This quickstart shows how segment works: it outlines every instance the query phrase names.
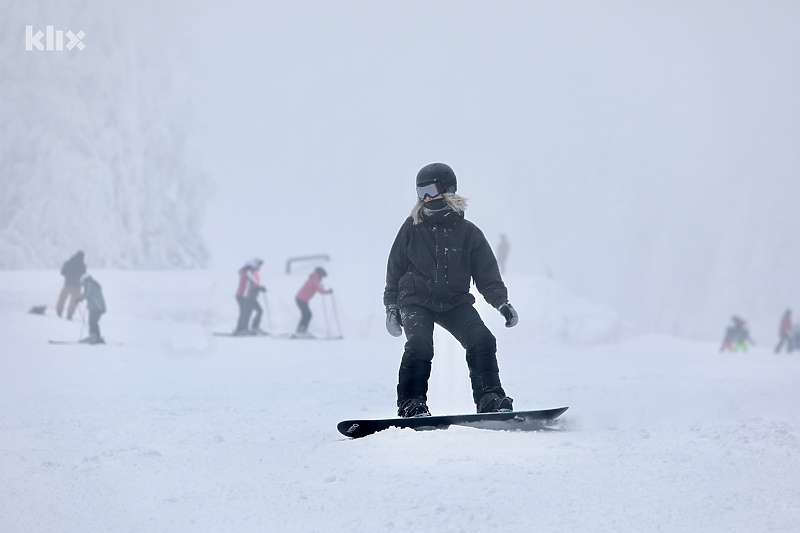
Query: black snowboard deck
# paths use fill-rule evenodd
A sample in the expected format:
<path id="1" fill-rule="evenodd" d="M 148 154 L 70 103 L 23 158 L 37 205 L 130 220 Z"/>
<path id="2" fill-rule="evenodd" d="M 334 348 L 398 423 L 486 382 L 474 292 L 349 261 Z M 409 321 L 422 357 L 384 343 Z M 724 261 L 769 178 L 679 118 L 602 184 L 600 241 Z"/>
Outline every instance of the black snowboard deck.
<path id="1" fill-rule="evenodd" d="M 398 428 L 409 428 L 417 430 L 427 430 L 446 429 L 453 425 L 492 430 L 521 431 L 532 431 L 546 429 L 553 426 L 553 421 L 565 412 L 569 407 L 561 407 L 551 409 L 522 411 L 512 411 L 477 414 L 461 414 L 406 418 L 374 419 L 346 420 L 339 423 L 336 430 L 347 437 L 356 438 L 364 437 L 393 427 Z"/>

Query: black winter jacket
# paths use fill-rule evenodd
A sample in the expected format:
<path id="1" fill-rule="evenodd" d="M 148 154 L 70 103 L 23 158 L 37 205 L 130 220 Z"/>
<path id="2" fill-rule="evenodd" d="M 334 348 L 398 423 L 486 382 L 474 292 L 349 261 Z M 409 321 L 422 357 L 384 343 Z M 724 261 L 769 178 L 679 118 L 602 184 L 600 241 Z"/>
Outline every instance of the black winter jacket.
<path id="1" fill-rule="evenodd" d="M 64 276 L 65 282 L 65 286 L 74 287 L 79 287 L 82 276 L 86 273 L 86 268 L 83 254 L 79 252 L 63 263 L 60 273 Z"/>
<path id="2" fill-rule="evenodd" d="M 410 305 L 417 305 L 436 312 L 447 311 L 461 304 L 474 304 L 475 298 L 469 291 L 472 280 L 487 302 L 495 308 L 508 301 L 507 289 L 502 280 L 496 259 L 487 240 L 479 228 L 464 218 L 465 199 L 455 194 L 447 193 L 446 204 L 442 209 L 432 210 L 419 203 L 412 214 L 400 228 L 389 254 L 383 305 L 397 304 L 400 308 Z"/>
<path id="3" fill-rule="evenodd" d="M 83 280 L 83 292 L 77 301 L 86 300 L 88 310 L 98 313 L 106 313 L 106 304 L 103 295 L 101 286 L 93 277 L 88 277 Z"/>

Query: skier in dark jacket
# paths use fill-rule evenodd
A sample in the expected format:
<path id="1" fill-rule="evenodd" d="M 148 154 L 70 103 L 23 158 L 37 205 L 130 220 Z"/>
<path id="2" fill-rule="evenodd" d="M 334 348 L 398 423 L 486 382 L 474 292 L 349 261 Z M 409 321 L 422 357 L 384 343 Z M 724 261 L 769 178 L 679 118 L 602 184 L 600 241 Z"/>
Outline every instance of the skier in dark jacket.
<path id="1" fill-rule="evenodd" d="M 106 306 L 102 291 L 101 285 L 91 276 L 87 275 L 81 280 L 82 292 L 79 301 L 86 300 L 89 317 L 89 336 L 79 341 L 91 344 L 101 344 L 106 343 L 100 333 L 99 322 L 101 317 L 106 311 Z"/>
<path id="2" fill-rule="evenodd" d="M 738 316 L 732 316 L 732 324 L 726 330 L 723 342 L 720 348 L 720 352 L 728 350 L 734 352 L 739 351 L 748 352 L 748 344 L 754 344 L 749 332 L 746 321 Z"/>
<path id="3" fill-rule="evenodd" d="M 56 313 L 60 318 L 63 313 L 65 305 L 69 299 L 66 318 L 72 320 L 81 291 L 81 278 L 86 272 L 86 267 L 84 261 L 84 253 L 79 251 L 62 264 L 60 272 L 64 279 L 64 285 L 59 295 L 56 306 Z"/>
<path id="4" fill-rule="evenodd" d="M 398 415 L 402 417 L 429 416 L 427 394 L 433 356 L 433 324 L 438 324 L 452 334 L 465 349 L 474 399 L 478 413 L 512 410 L 512 399 L 506 395 L 501 385 L 496 355 L 496 339 L 485 325 L 474 306 L 475 298 L 469 291 L 472 280 L 488 303 L 500 311 L 506 320 L 506 327 L 517 325 L 518 315 L 511 305 L 493 251 L 480 229 L 464 218 L 466 199 L 456 194 L 457 184 L 455 173 L 447 164 L 433 163 L 422 168 L 416 178 L 418 201 L 410 216 L 401 226 L 389 254 L 383 302 L 386 307 L 386 328 L 392 336 L 400 336 L 405 329 L 406 341 L 399 371 L 397 394 Z"/>

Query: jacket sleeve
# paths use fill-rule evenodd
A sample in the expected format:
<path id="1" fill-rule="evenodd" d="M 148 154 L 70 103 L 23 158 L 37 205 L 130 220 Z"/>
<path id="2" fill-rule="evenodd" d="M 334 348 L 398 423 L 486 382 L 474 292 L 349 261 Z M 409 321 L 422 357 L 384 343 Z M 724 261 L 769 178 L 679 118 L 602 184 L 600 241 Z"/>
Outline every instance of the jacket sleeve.
<path id="1" fill-rule="evenodd" d="M 480 229 L 474 226 L 470 260 L 470 269 L 477 289 L 491 306 L 496 308 L 508 301 L 508 291 L 502 279 L 497 261 L 491 247 Z"/>
<path id="2" fill-rule="evenodd" d="M 399 294 L 398 285 L 400 279 L 407 271 L 408 266 L 407 249 L 407 240 L 411 225 L 412 219 L 409 217 L 401 227 L 395 239 L 389 254 L 387 265 L 386 282 L 383 298 L 383 302 L 385 306 L 397 304 Z"/>

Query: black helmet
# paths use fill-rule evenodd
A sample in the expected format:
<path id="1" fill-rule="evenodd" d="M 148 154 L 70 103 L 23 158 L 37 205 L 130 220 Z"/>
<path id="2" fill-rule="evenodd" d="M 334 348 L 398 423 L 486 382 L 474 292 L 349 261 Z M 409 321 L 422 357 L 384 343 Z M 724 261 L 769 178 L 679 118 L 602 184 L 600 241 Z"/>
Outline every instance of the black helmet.
<path id="1" fill-rule="evenodd" d="M 417 187 L 428 185 L 432 183 L 440 183 L 444 188 L 443 192 L 454 193 L 457 189 L 457 181 L 456 176 L 453 170 L 449 165 L 442 163 L 433 163 L 425 166 L 417 173 L 416 182 Z"/>
<path id="2" fill-rule="evenodd" d="M 326 277 L 327 276 L 327 272 L 321 267 L 317 267 L 316 266 L 315 271 L 320 278 Z"/>

